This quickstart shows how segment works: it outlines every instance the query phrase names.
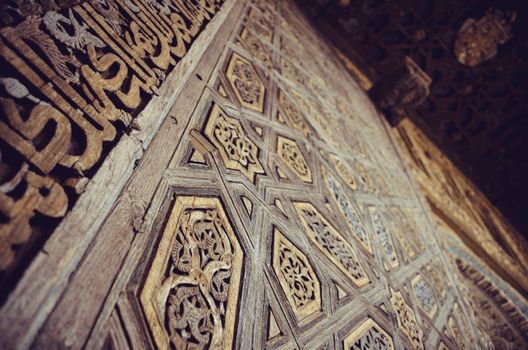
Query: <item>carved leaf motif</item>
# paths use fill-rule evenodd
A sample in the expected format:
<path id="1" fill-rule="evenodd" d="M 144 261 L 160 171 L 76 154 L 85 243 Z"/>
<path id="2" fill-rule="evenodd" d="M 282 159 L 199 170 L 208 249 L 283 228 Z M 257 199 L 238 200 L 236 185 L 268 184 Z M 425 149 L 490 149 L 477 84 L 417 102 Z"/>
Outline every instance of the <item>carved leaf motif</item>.
<path id="1" fill-rule="evenodd" d="M 300 320 L 312 314 L 321 308 L 320 289 L 320 285 L 316 275 L 311 265 L 304 254 L 287 239 L 279 230 L 275 229 L 274 234 L 273 259 L 273 267 L 282 288 L 298 320 Z"/>
<path id="2" fill-rule="evenodd" d="M 75 17 L 71 8 L 68 13 L 69 17 L 68 18 L 59 13 L 52 11 L 46 13 L 43 18 L 43 23 L 53 36 L 61 42 L 74 49 L 81 50 L 88 45 L 93 45 L 94 47 L 101 48 L 106 46 L 106 43 L 96 36 L 88 31 L 89 27 L 86 23 L 80 23 Z M 73 29 L 73 35 L 68 33 Z"/>
<path id="3" fill-rule="evenodd" d="M 79 75 L 77 71 L 73 71 L 68 67 L 67 63 L 70 63 L 76 67 L 80 65 L 76 57 L 70 54 L 68 55 L 63 54 L 59 49 L 52 38 L 46 33 L 40 29 L 42 18 L 38 16 L 29 16 L 14 28 L 15 32 L 19 37 L 30 41 L 39 47 L 44 53 L 50 61 L 55 69 L 67 82 L 78 83 L 79 81 Z"/>

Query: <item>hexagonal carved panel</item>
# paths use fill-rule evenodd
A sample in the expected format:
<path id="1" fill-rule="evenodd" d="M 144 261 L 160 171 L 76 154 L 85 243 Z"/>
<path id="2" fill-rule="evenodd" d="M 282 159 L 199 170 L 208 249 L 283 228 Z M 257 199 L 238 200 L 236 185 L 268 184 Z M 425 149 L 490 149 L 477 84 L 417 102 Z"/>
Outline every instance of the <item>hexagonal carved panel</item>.
<path id="1" fill-rule="evenodd" d="M 234 91 L 237 98 L 243 107 L 259 112 L 263 112 L 264 108 L 265 88 L 256 71 L 251 62 L 234 52 L 231 57 L 227 68 L 226 75 L 229 82 Z"/>
<path id="2" fill-rule="evenodd" d="M 375 206 L 369 206 L 368 211 L 375 231 L 380 241 L 385 256 L 389 264 L 391 269 L 398 267 L 400 264 L 398 256 L 393 241 L 392 234 L 387 228 L 385 224 L 381 214 Z M 387 269 L 389 267 L 385 266 Z"/>
<path id="3" fill-rule="evenodd" d="M 278 230 L 275 227 L 274 232 L 273 257 L 273 268 L 281 286 L 292 309 L 297 319 L 300 320 L 312 314 L 321 309 L 320 283 L 312 267 L 305 254 L 301 251 Z"/>
<path id="4" fill-rule="evenodd" d="M 158 348 L 232 348 L 236 317 L 237 301 L 244 255 L 219 199 L 207 197 L 177 197 L 167 225 L 164 230 L 142 292 L 140 298 L 150 328 Z"/>
<path id="5" fill-rule="evenodd" d="M 427 316 L 432 319 L 435 315 L 438 309 L 438 306 L 435 299 L 434 294 L 430 286 L 426 280 L 424 280 L 422 276 L 419 274 L 412 279 L 411 283 L 414 294 L 418 302 L 418 305 Z"/>
<path id="6" fill-rule="evenodd" d="M 279 157 L 295 174 L 301 181 L 308 183 L 312 183 L 312 173 L 305 158 L 296 141 L 280 136 L 278 136 L 277 141 L 277 153 Z"/>
<path id="7" fill-rule="evenodd" d="M 350 200 L 343 188 L 332 174 L 325 168 L 321 167 L 323 178 L 326 186 L 339 210 L 344 217 L 354 237 L 362 244 L 364 248 L 372 254 L 373 252 L 370 238 L 366 230 L 364 225 L 361 221 L 359 213 Z"/>

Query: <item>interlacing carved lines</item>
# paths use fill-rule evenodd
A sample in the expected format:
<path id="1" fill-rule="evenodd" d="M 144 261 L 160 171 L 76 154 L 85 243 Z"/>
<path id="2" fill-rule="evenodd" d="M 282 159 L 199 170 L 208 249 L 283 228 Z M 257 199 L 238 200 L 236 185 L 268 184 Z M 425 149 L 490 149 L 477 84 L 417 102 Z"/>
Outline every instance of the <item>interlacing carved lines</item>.
<path id="1" fill-rule="evenodd" d="M 140 297 L 158 348 L 168 348 L 169 342 L 177 349 L 190 347 L 220 349 L 232 347 L 237 302 L 243 259 L 243 253 L 233 230 L 218 199 L 205 197 L 178 197 L 163 235 Z"/>
<path id="2" fill-rule="evenodd" d="M 370 281 L 362 265 L 350 244 L 337 231 L 317 210 L 312 204 L 304 202 L 293 202 L 293 205 L 305 229 L 306 234 L 321 251 L 326 256 L 344 273 L 350 278 L 357 287 L 361 287 L 369 283 Z"/>

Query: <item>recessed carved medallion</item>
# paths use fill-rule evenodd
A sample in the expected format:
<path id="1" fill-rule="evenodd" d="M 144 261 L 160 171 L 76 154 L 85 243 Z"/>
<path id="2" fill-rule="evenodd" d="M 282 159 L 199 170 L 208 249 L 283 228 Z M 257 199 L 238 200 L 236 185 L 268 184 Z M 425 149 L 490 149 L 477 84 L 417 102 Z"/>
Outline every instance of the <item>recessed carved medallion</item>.
<path id="1" fill-rule="evenodd" d="M 197 197 L 178 197 L 162 236 L 140 297 L 156 346 L 162 349 L 174 348 L 179 349 L 202 348 L 227 349 L 232 347 L 235 326 L 237 303 L 243 259 L 243 252 L 221 204 L 217 198 Z"/>
<path id="2" fill-rule="evenodd" d="M 302 133 L 307 137 L 314 134 L 314 132 L 312 128 L 308 122 L 300 112 L 293 104 L 289 98 L 281 91 L 279 91 L 279 105 L 284 113 L 287 120 L 291 127 L 298 131 Z"/>
<path id="3" fill-rule="evenodd" d="M 321 167 L 323 177 L 326 186 L 331 194 L 333 199 L 342 215 L 344 216 L 349 227 L 355 238 L 363 245 L 365 249 L 373 254 L 370 238 L 361 221 L 358 213 L 354 206 L 350 201 L 344 190 L 328 170 L 323 167 Z"/>
<path id="4" fill-rule="evenodd" d="M 408 338 L 415 349 L 424 349 L 423 338 L 423 332 L 418 323 L 415 314 L 413 310 L 407 303 L 403 297 L 401 292 L 395 290 L 390 287 L 390 294 L 391 292 L 390 300 L 396 312 L 396 314 L 398 325 L 402 331 Z"/>
<path id="5" fill-rule="evenodd" d="M 234 91 L 237 98 L 243 107 L 259 112 L 263 112 L 264 108 L 265 88 L 252 63 L 236 53 L 233 53 L 231 57 L 227 68 L 226 75 L 229 82 Z"/>
<path id="6" fill-rule="evenodd" d="M 351 190 L 356 190 L 357 188 L 355 177 L 351 168 L 345 162 L 341 160 L 341 158 L 334 154 L 330 154 L 329 158 L 340 176 L 346 183 Z"/>
<path id="7" fill-rule="evenodd" d="M 206 135 L 219 152 L 226 167 L 233 170 L 238 170 L 244 174 L 250 181 L 253 181 L 255 174 L 263 174 L 264 170 L 259 160 L 259 150 L 253 141 L 249 138 L 238 120 L 227 115 L 216 103 L 211 110 L 207 124 L 204 131 Z"/>
<path id="8" fill-rule="evenodd" d="M 369 283 L 369 279 L 361 263 L 358 259 L 350 244 L 338 232 L 317 210 L 312 204 L 303 202 L 294 202 L 293 205 L 301 221 L 305 228 L 305 231 L 310 239 L 322 252 L 326 256 L 344 273 L 352 280 L 357 287 L 361 287 Z"/>
<path id="9" fill-rule="evenodd" d="M 369 318 L 358 327 L 353 330 L 343 341 L 343 349 L 348 350 L 362 350 L 366 349 L 381 350 L 394 350 L 394 344 L 391 336 L 378 324 L 373 319 Z"/>
<path id="10" fill-rule="evenodd" d="M 321 309 L 320 283 L 310 263 L 305 255 L 277 229 L 275 227 L 274 232 L 273 257 L 273 268 L 288 301 L 297 319 L 300 320 L 312 314 Z"/>
<path id="11" fill-rule="evenodd" d="M 277 154 L 284 162 L 297 176 L 302 182 L 312 183 L 312 174 L 310 169 L 305 158 L 296 141 L 280 136 L 278 136 L 277 141 Z"/>
<path id="12" fill-rule="evenodd" d="M 259 39 L 248 30 L 244 28 L 241 33 L 241 37 L 247 46 L 249 51 L 254 57 L 262 62 L 268 71 L 271 71 L 272 67 L 272 60 L 271 55 L 269 51 Z"/>
<path id="13" fill-rule="evenodd" d="M 419 273 L 411 282 L 412 288 L 415 296 L 418 302 L 418 305 L 431 320 L 438 310 L 438 306 L 435 299 L 434 294 L 428 283 L 423 278 Z"/>
<path id="14" fill-rule="evenodd" d="M 394 268 L 399 266 L 399 259 L 396 252 L 393 242 L 391 233 L 386 227 L 383 221 L 383 219 L 377 208 L 373 206 L 369 206 L 368 210 L 375 232 L 379 239 L 383 249 L 383 251 L 388 261 L 390 268 Z"/>

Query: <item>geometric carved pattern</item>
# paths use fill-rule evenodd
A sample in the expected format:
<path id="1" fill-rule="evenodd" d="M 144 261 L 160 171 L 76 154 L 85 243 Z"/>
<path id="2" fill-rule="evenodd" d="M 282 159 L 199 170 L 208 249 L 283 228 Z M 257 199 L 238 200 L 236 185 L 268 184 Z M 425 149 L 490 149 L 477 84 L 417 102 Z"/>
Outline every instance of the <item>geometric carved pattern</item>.
<path id="1" fill-rule="evenodd" d="M 464 336 L 455 320 L 452 316 L 448 316 L 448 326 L 452 337 L 454 342 L 456 343 L 459 348 L 463 350 L 467 348 L 465 342 Z"/>
<path id="2" fill-rule="evenodd" d="M 334 154 L 330 154 L 329 158 L 332 162 L 334 166 L 338 173 L 345 182 L 352 190 L 356 190 L 357 188 L 355 177 L 352 170 L 349 165 L 345 162 L 341 160 L 341 158 Z"/>
<path id="3" fill-rule="evenodd" d="M 233 53 L 228 65 L 226 75 L 229 82 L 242 106 L 257 112 L 263 112 L 264 106 L 265 87 L 264 86 L 251 62 L 245 59 L 241 56 L 235 53 Z"/>
<path id="4" fill-rule="evenodd" d="M 274 228 L 273 249 L 273 268 L 288 301 L 298 321 L 316 312 L 321 309 L 320 283 L 313 269 L 306 256 L 295 246 L 276 228 Z"/>
<path id="5" fill-rule="evenodd" d="M 296 141 L 281 136 L 277 136 L 277 154 L 284 162 L 298 177 L 301 181 L 308 183 L 312 183 L 312 174 L 310 169 Z"/>
<path id="6" fill-rule="evenodd" d="M 278 103 L 290 125 L 296 130 L 302 133 L 307 137 L 308 137 L 314 133 L 313 129 L 299 111 L 292 103 L 288 97 L 280 89 L 279 94 L 279 99 Z"/>
<path id="7" fill-rule="evenodd" d="M 264 171 L 258 157 L 259 149 L 246 134 L 239 121 L 226 115 L 216 103 L 211 110 L 205 130 L 205 134 L 218 150 L 227 168 L 240 171 L 251 181 L 253 181 L 255 174 L 263 174 Z"/>
<path id="8" fill-rule="evenodd" d="M 305 232 L 315 245 L 344 273 L 352 280 L 357 287 L 361 287 L 369 283 L 369 279 L 361 263 L 350 245 L 337 231 L 317 210 L 312 204 L 303 202 L 293 202 L 294 207 L 305 228 Z"/>
<path id="9" fill-rule="evenodd" d="M 376 207 L 372 206 L 368 206 L 368 211 L 370 215 L 372 224 L 373 224 L 376 233 L 379 238 L 386 257 L 389 261 L 391 269 L 399 266 L 399 260 L 393 243 L 391 234 L 386 227 L 382 220 L 382 218 Z"/>
<path id="10" fill-rule="evenodd" d="M 246 45 L 253 56 L 262 62 L 269 72 L 272 68 L 272 62 L 271 55 L 269 52 L 256 36 L 254 36 L 251 32 L 244 28 L 241 33 L 241 37 L 246 44 Z"/>
<path id="11" fill-rule="evenodd" d="M 370 238 L 363 224 L 360 220 L 359 216 L 353 204 L 349 200 L 343 188 L 330 172 L 329 173 L 325 167 L 321 167 L 323 177 L 325 181 L 324 181 L 328 189 L 332 193 L 332 198 L 343 215 L 354 236 L 365 248 L 368 252 L 373 253 Z"/>
<path id="12" fill-rule="evenodd" d="M 407 303 L 403 297 L 401 291 L 395 291 L 391 286 L 390 291 L 391 295 L 390 300 L 396 312 L 397 320 L 399 326 L 403 333 L 406 334 L 412 345 L 416 349 L 424 349 L 423 338 L 423 332 L 417 322 L 416 317 L 413 310 Z"/>
<path id="13" fill-rule="evenodd" d="M 152 97 L 159 92 L 166 77 L 186 54 L 196 38 L 218 11 L 223 1 L 219 0 L 206 3 L 174 1 L 172 7 L 138 6 L 127 0 L 88 1 L 71 0 L 27 2 L 0 2 L 0 138 L 0 188 L 0 217 L 0 289 L 3 293 L 15 283 L 17 266 L 23 261 L 31 259 L 84 190 L 109 153 L 124 135 L 124 131 L 152 101 Z M 169 33 L 151 32 L 147 39 L 140 28 L 149 28 L 152 19 L 164 18 L 164 26 L 175 29 Z M 134 21 L 130 20 L 127 11 L 134 8 Z"/>
<path id="14" fill-rule="evenodd" d="M 419 273 L 415 278 L 412 279 L 411 284 L 416 298 L 418 302 L 418 306 L 425 312 L 430 319 L 433 318 L 438 308 L 433 292 L 429 285 L 423 278 Z"/>
<path id="15" fill-rule="evenodd" d="M 151 330 L 158 348 L 166 349 L 170 347 L 175 349 L 192 348 L 232 348 L 237 306 L 237 301 L 243 258 L 243 253 L 233 230 L 218 199 L 205 197 L 178 197 L 158 247 L 141 295 L 141 301 Z"/>
<path id="16" fill-rule="evenodd" d="M 232 0 L 174 73 L 155 64 L 176 64 L 180 57 L 172 51 L 188 49 L 194 34 L 183 32 L 189 15 L 199 18 L 212 11 L 195 10 L 216 1 L 105 0 L 84 2 L 71 10 L 57 10 L 63 17 L 59 23 L 70 33 L 88 31 L 74 41 L 60 37 L 73 45 L 93 45 L 92 57 L 80 57 L 79 85 L 63 83 L 53 66 L 54 78 L 45 79 L 46 71 L 31 72 L 43 61 L 52 64 L 44 52 L 26 58 L 24 48 L 41 50 L 35 40 L 12 40 L 24 28 L 0 28 L 0 53 L 11 50 L 31 68 L 15 76 L 23 86 L 0 77 L 0 99 L 15 99 L 19 114 L 0 115 L 0 124 L 46 122 L 80 144 L 68 144 L 68 155 L 50 151 L 63 144 L 49 144 L 31 129 L 17 128 L 18 134 L 35 148 L 12 163 L 13 151 L 1 134 L 0 203 L 10 206 L 8 223 L 23 232 L 59 219 L 80 198 L 52 241 L 42 250 L 3 305 L 0 320 L 1 348 L 33 347 L 38 348 L 294 348 L 321 349 L 327 347 L 372 348 L 417 347 L 451 342 L 441 331 L 449 328 L 447 311 L 455 302 L 461 305 L 450 314 L 468 344 L 477 344 L 469 329 L 479 330 L 448 283 L 452 276 L 437 244 L 425 244 L 429 218 L 417 200 L 374 108 L 342 68 L 331 59 L 332 51 L 299 19 L 288 0 Z M 64 128 L 61 120 L 75 116 L 44 95 L 52 87 L 53 96 L 73 106 L 82 114 L 95 107 L 104 118 L 86 124 L 99 136 L 117 125 L 137 150 L 117 147 L 103 167 L 88 167 L 78 156 L 83 153 L 84 132 L 73 124 Z M 485 333 L 507 336 L 510 322 L 492 323 L 496 310 L 474 297 L 476 311 L 481 306 Z M 48 13 L 38 29 L 49 35 L 61 28 L 48 26 L 54 14 Z M 126 72 L 106 55 L 111 47 L 123 52 L 113 53 L 126 61 Z M 406 303 L 389 294 L 395 285 L 404 286 Z M 80 197 L 73 194 L 96 172 L 95 180 Z M 35 216 L 17 221 L 20 209 L 30 207 Z M 83 93 L 79 98 L 64 91 L 54 92 L 58 85 Z M 60 46 L 58 51 L 67 58 L 77 48 Z M 74 59 L 63 67 L 73 73 L 68 79 L 76 79 Z M 117 135 L 100 139 L 108 150 Z M 89 107 L 75 105 L 85 97 L 94 101 Z M 4 162 L 14 166 L 6 183 Z M 111 82 L 123 79 L 123 86 L 114 92 Z M 162 87 L 150 80 L 154 78 L 167 81 Z M 114 194 L 103 192 L 119 182 Z M 31 77 L 43 80 L 36 90 Z M 187 14 L 181 22 L 174 8 Z M 137 79 L 141 81 L 138 95 L 133 93 Z M 10 247 L 17 258 L 19 244 Z M 369 204 L 378 211 L 364 213 Z M 0 231 L 0 239 L 12 239 Z M 144 99 L 157 91 L 160 96 Z M 268 168 L 277 174 L 264 175 Z"/>
<path id="17" fill-rule="evenodd" d="M 372 319 L 370 317 L 350 333 L 343 341 L 343 349 L 348 350 L 365 350 L 369 349 L 376 350 L 394 350 L 394 345 L 391 336 L 379 325 Z"/>

